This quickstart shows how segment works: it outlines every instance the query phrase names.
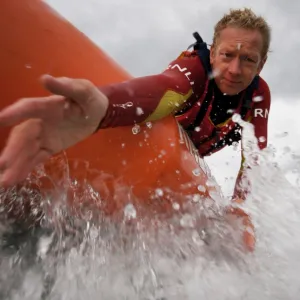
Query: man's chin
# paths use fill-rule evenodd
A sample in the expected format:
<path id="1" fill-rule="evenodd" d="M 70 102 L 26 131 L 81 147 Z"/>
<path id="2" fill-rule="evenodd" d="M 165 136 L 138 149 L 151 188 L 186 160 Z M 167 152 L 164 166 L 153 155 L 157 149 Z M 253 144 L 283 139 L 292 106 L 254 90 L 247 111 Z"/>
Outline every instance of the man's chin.
<path id="1" fill-rule="evenodd" d="M 242 90 L 240 86 L 238 86 L 230 85 L 230 86 L 225 84 L 221 84 L 221 86 L 219 86 L 220 91 L 224 94 L 226 95 L 230 95 L 231 96 L 239 94 Z"/>

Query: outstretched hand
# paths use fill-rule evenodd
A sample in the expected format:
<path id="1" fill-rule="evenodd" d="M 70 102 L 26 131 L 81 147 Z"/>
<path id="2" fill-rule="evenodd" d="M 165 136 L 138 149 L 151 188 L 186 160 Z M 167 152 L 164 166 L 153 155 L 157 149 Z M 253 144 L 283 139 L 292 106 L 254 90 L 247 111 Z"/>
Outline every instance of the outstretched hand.
<path id="1" fill-rule="evenodd" d="M 83 140 L 94 133 L 106 113 L 108 105 L 108 99 L 91 82 L 82 79 L 56 78 L 45 74 L 41 79 L 42 84 L 52 95 L 47 97 L 27 98 L 21 99 L 4 109 L 0 113 L 0 126 L 11 126 L 16 125 L 11 131 L 7 142 L 0 156 L 0 170 L 1 174 L 0 181 L 1 186 L 10 186 L 22 181 L 35 166 L 43 162 L 54 154 L 66 149 Z"/>

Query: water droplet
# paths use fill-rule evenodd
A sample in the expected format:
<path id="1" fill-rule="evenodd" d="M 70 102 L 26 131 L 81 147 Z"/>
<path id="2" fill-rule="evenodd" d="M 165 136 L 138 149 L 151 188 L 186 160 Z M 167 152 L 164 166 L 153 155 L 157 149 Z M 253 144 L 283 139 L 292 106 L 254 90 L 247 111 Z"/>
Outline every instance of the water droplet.
<path id="1" fill-rule="evenodd" d="M 127 102 L 126 104 L 125 102 L 125 107 L 132 107 L 133 106 L 133 102 Z"/>
<path id="2" fill-rule="evenodd" d="M 165 194 L 164 193 L 162 189 L 158 188 L 155 190 L 156 196 L 161 197 Z"/>
<path id="3" fill-rule="evenodd" d="M 135 219 L 137 214 L 136 210 L 133 204 L 129 203 L 131 204 L 127 204 L 124 209 L 124 215 L 126 219 Z"/>
<path id="4" fill-rule="evenodd" d="M 139 125 L 135 125 L 132 129 L 132 133 L 135 134 L 136 134 L 140 133 L 141 129 Z"/>
<path id="5" fill-rule="evenodd" d="M 195 169 L 192 171 L 193 175 L 198 176 L 202 173 L 201 169 L 200 168 L 196 168 L 198 169 Z"/>
<path id="6" fill-rule="evenodd" d="M 25 64 L 25 68 L 30 69 L 32 68 L 31 64 Z"/>
<path id="7" fill-rule="evenodd" d="M 215 69 L 209 74 L 208 78 L 211 79 L 215 78 L 216 77 L 220 74 L 220 70 L 219 69 Z"/>
<path id="8" fill-rule="evenodd" d="M 199 184 L 197 188 L 199 192 L 205 193 L 206 191 L 206 190 L 205 186 L 200 185 Z"/>
<path id="9" fill-rule="evenodd" d="M 172 207 L 173 207 L 174 210 L 178 211 L 180 209 L 180 205 L 177 203 L 173 203 Z"/>
<path id="10" fill-rule="evenodd" d="M 193 217 L 189 214 L 185 214 L 181 217 L 180 221 L 180 225 L 184 228 L 193 228 L 194 226 L 194 222 Z"/>
<path id="11" fill-rule="evenodd" d="M 137 107 L 136 110 L 136 114 L 139 116 L 144 114 L 144 112 L 142 108 L 141 107 Z"/>
<path id="12" fill-rule="evenodd" d="M 96 228 L 92 228 L 89 230 L 89 234 L 91 238 L 91 239 L 95 241 L 98 237 L 99 236 L 99 232 Z"/>
<path id="13" fill-rule="evenodd" d="M 207 240 L 208 236 L 206 231 L 207 230 L 203 229 L 199 232 L 199 236 L 202 241 L 203 241 Z"/>
<path id="14" fill-rule="evenodd" d="M 264 99 L 263 96 L 256 96 L 255 97 L 254 96 L 252 100 L 254 101 L 252 102 L 260 102 Z"/>
<path id="15" fill-rule="evenodd" d="M 125 145 L 127 144 L 123 143 L 121 145 L 122 148 L 125 148 Z"/>
<path id="16" fill-rule="evenodd" d="M 204 246 L 205 244 L 204 242 L 200 237 L 199 233 L 195 230 L 194 230 L 192 234 L 192 239 L 195 244 L 199 246 Z"/>
<path id="17" fill-rule="evenodd" d="M 198 126 L 196 127 L 195 128 L 194 130 L 197 132 L 200 132 L 201 128 Z"/>
<path id="18" fill-rule="evenodd" d="M 266 140 L 267 139 L 263 136 L 259 137 L 258 141 L 259 139 L 259 142 L 265 142 Z"/>
<path id="19" fill-rule="evenodd" d="M 35 208 L 33 208 L 31 213 L 33 216 L 37 216 L 39 213 L 40 212 L 39 209 Z"/>
<path id="20" fill-rule="evenodd" d="M 199 194 L 195 194 L 194 196 L 193 194 L 192 200 L 194 203 L 198 203 L 201 199 L 201 196 Z"/>
<path id="21" fill-rule="evenodd" d="M 206 180 L 206 185 L 209 187 L 214 187 L 216 184 L 214 180 L 212 179 L 214 178 L 208 178 L 207 182 Z"/>
<path id="22" fill-rule="evenodd" d="M 220 195 L 218 191 L 213 189 L 211 190 L 209 190 L 209 196 L 213 199 L 218 199 L 218 198 Z"/>
<path id="23" fill-rule="evenodd" d="M 234 141 L 232 144 L 233 149 L 234 151 L 238 151 L 239 143 Z"/>
<path id="24" fill-rule="evenodd" d="M 48 237 L 41 237 L 39 241 L 38 250 L 38 255 L 43 258 L 46 256 L 48 250 L 53 238 L 53 235 L 52 235 Z"/>
<path id="25" fill-rule="evenodd" d="M 152 128 L 152 123 L 150 122 L 146 122 L 146 126 L 149 128 Z"/>
<path id="26" fill-rule="evenodd" d="M 236 123 L 241 121 L 241 116 L 238 114 L 234 114 L 232 117 L 233 122 L 235 122 Z"/>

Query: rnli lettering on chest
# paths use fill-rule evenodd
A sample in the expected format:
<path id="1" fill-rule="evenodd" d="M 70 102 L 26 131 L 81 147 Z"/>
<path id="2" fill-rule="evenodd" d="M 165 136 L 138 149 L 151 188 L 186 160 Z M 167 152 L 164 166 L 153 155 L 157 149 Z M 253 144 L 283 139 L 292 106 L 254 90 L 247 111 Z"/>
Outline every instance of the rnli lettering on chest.
<path id="1" fill-rule="evenodd" d="M 192 72 L 188 71 L 187 67 L 182 67 L 178 64 L 173 64 L 175 65 L 170 64 L 167 68 L 168 69 L 172 69 L 170 70 L 176 69 L 180 72 L 184 74 L 184 75 L 188 80 L 190 84 L 190 85 L 194 85 L 194 80 L 193 82 L 190 78 L 191 73 Z"/>
<path id="2" fill-rule="evenodd" d="M 258 108 L 254 109 L 254 117 L 257 117 L 268 118 L 269 111 L 268 110 L 268 109 L 267 109 Z"/>

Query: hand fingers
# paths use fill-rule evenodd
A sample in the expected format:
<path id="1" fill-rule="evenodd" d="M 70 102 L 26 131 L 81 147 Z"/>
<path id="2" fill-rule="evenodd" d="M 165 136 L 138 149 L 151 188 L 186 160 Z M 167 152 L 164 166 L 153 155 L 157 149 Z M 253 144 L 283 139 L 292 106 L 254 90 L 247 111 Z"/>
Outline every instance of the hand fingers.
<path id="1" fill-rule="evenodd" d="M 0 168 L 2 171 L 2 175 L 0 181 L 3 185 L 9 185 L 14 184 L 24 179 L 34 166 L 38 162 L 42 159 L 45 159 L 46 151 L 41 151 L 40 138 L 41 131 L 40 120 L 31 120 L 25 123 L 24 123 L 19 126 L 15 127 L 9 137 L 7 144 L 0 157 Z M 48 157 L 50 154 L 48 152 Z"/>
<path id="2" fill-rule="evenodd" d="M 9 126 L 30 118 L 39 118 L 44 119 L 53 117 L 53 108 L 57 108 L 58 105 L 64 106 L 66 102 L 65 101 L 65 97 L 54 95 L 49 97 L 37 98 L 26 98 L 22 99 L 3 109 L 0 113 L 0 125 L 4 125 Z M 55 114 L 61 112 L 55 109 Z"/>
<path id="3" fill-rule="evenodd" d="M 37 144 L 41 131 L 41 125 L 39 120 L 30 120 L 23 123 L 13 128 L 10 134 L 6 145 L 0 156 L 0 168 L 2 168 L 13 163 L 19 156 L 26 152 L 31 153 L 37 151 Z"/>
<path id="4" fill-rule="evenodd" d="M 89 99 L 93 97 L 93 91 L 95 87 L 90 81 L 83 79 L 74 79 L 63 77 L 55 78 L 49 75 L 43 75 L 41 80 L 46 89 L 48 89 L 51 93 L 64 96 L 68 98 L 72 99 L 79 104 L 82 103 L 86 103 Z"/>
<path id="5" fill-rule="evenodd" d="M 96 95 L 95 91 L 97 91 L 92 83 L 86 80 L 80 79 L 72 79 L 63 77 L 59 78 L 55 78 L 49 75 L 44 75 L 41 79 L 45 87 L 52 93 L 57 94 L 48 97 L 34 98 L 25 98 L 18 101 L 7 107 L 0 112 L 0 125 L 10 126 L 30 118 L 39 118 L 43 119 L 56 118 L 53 116 L 62 112 L 64 110 L 58 110 L 57 105 L 61 104 L 63 108 L 67 104 L 66 97 L 75 101 L 78 106 L 72 105 L 73 110 L 79 110 L 76 114 L 72 112 L 73 115 L 82 114 L 80 115 L 85 115 L 86 107 L 89 101 L 93 99 Z"/>
<path id="6" fill-rule="evenodd" d="M 9 168 L 5 169 L 0 178 L 0 185 L 5 188 L 12 186 L 19 183 L 24 180 L 25 180 L 28 175 L 37 165 L 46 161 L 50 156 L 49 152 L 45 150 L 41 150 L 36 153 L 37 154 L 27 156 L 23 156 L 16 160 Z"/>

